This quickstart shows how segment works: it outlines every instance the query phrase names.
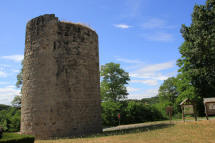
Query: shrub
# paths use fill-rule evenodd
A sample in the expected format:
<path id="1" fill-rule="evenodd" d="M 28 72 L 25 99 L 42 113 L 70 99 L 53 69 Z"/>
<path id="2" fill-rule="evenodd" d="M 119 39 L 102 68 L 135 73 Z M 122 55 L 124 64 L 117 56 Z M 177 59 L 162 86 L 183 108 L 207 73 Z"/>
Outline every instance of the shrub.
<path id="1" fill-rule="evenodd" d="M 109 102 L 103 102 L 102 105 L 102 116 L 103 126 L 115 126 L 119 124 L 119 122 L 117 116 L 120 112 L 120 123 L 123 124 L 140 123 L 148 121 L 152 121 L 161 120 L 165 119 L 159 110 L 153 106 L 147 105 L 144 103 L 140 101 L 125 101 L 111 102 L 107 101 Z"/>
<path id="2" fill-rule="evenodd" d="M 14 108 L 15 107 L 11 107 L 5 110 L 1 110 L 0 113 L 0 125 L 4 130 L 5 131 L 14 132 L 18 132 L 20 129 L 20 123 L 21 113 L 20 109 Z"/>
<path id="3" fill-rule="evenodd" d="M 33 136 L 27 135 L 21 135 L 13 133 L 3 133 L 2 139 L 0 139 L 0 143 L 34 143 L 34 139 L 35 140 Z"/>
<path id="4" fill-rule="evenodd" d="M 102 121 L 104 126 L 113 126 L 118 124 L 118 121 L 117 114 L 120 113 L 120 108 L 121 104 L 118 102 L 106 101 L 108 102 L 104 102 L 101 104 L 102 108 Z"/>
<path id="5" fill-rule="evenodd" d="M 161 113 L 153 107 L 149 105 L 145 105 L 145 104 L 139 101 L 129 101 L 127 107 L 126 109 L 125 107 L 126 116 L 126 120 L 127 120 L 126 124 L 135 123 L 139 123 L 143 122 L 152 121 L 160 120 L 164 119 Z"/>

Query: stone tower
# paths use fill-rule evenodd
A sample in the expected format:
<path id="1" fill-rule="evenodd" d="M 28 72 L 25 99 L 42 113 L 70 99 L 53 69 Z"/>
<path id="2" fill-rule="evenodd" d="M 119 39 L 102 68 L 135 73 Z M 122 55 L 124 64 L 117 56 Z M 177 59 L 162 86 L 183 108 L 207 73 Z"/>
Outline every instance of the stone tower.
<path id="1" fill-rule="evenodd" d="M 26 134 L 31 134 L 39 138 L 47 139 L 45 138 L 72 136 L 79 136 L 97 133 L 102 131 L 101 121 L 100 92 L 99 64 L 98 47 L 98 37 L 95 31 L 84 25 L 59 21 L 57 17 L 53 14 L 47 14 L 34 18 L 27 23 L 26 32 L 25 50 L 23 70 L 22 104 L 21 113 L 21 133 Z"/>

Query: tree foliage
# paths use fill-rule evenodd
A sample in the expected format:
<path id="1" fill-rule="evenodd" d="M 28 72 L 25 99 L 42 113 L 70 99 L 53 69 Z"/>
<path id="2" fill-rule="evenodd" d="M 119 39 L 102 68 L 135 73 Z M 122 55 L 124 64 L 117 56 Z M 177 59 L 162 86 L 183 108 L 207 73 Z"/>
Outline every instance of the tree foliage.
<path id="1" fill-rule="evenodd" d="M 187 98 L 193 101 L 197 101 L 199 98 L 199 97 L 196 93 L 196 88 L 192 85 L 190 76 L 188 76 L 190 75 L 185 73 L 181 73 L 177 75 L 176 89 L 178 93 L 178 97 L 177 98 L 176 103 L 179 104 L 185 99 Z"/>
<path id="2" fill-rule="evenodd" d="M 21 71 L 17 74 L 17 78 L 16 87 L 18 88 L 22 87 L 23 79 L 23 62 L 22 60 L 21 67 L 22 65 Z"/>
<path id="3" fill-rule="evenodd" d="M 13 107 L 20 108 L 21 108 L 21 96 L 15 96 L 11 103 Z"/>
<path id="4" fill-rule="evenodd" d="M 167 117 L 166 111 L 166 107 L 168 106 L 172 106 L 173 108 L 173 114 L 177 114 L 179 111 L 180 110 L 179 103 L 177 102 L 180 95 L 180 91 L 178 91 L 178 77 L 169 77 L 169 78 L 165 80 L 161 86 L 160 86 L 158 94 L 159 100 L 160 102 L 154 106 L 162 113 L 162 115 Z"/>
<path id="5" fill-rule="evenodd" d="M 215 90 L 215 0 L 207 0 L 205 5 L 196 5 L 193 12 L 192 17 L 192 22 L 190 26 L 182 25 L 181 31 L 185 41 L 184 43 L 179 49 L 182 56 L 178 61 L 178 64 L 180 68 L 180 72 L 188 74 L 191 79 L 191 84 L 195 87 L 196 93 L 201 97 L 210 97 L 214 96 Z"/>
<path id="6" fill-rule="evenodd" d="M 104 102 L 101 104 L 102 108 L 102 119 L 103 125 L 107 126 L 111 126 L 118 125 L 118 120 L 117 116 L 120 112 L 121 106 L 120 102 L 117 102 L 107 101 L 105 102 Z"/>
<path id="7" fill-rule="evenodd" d="M 160 87 L 159 89 L 159 93 L 158 95 L 162 101 L 163 100 L 164 100 L 170 104 L 168 105 L 172 105 L 175 104 L 176 100 L 176 99 L 178 95 L 176 84 L 177 84 L 177 79 L 175 77 L 171 77 L 166 80 L 164 82 Z"/>
<path id="8" fill-rule="evenodd" d="M 166 107 L 168 106 L 172 106 L 174 110 L 174 114 L 178 114 L 176 113 L 180 112 L 180 108 L 179 104 L 185 99 L 187 98 L 197 103 L 200 102 L 200 98 L 196 93 L 196 88 L 192 85 L 190 75 L 185 72 L 181 73 L 180 73 L 175 77 L 171 77 L 164 81 L 162 85 L 160 86 L 158 95 L 160 100 L 160 104 L 156 105 L 160 107 L 160 112 L 165 111 Z M 163 112 L 163 116 L 164 115 L 167 113 Z"/>
<path id="9" fill-rule="evenodd" d="M 129 79 L 130 81 L 129 74 L 126 72 L 121 68 L 120 69 L 120 64 L 116 64 L 111 62 L 101 66 L 101 73 L 100 73 L 102 78 L 101 85 L 101 91 L 102 99 L 105 101 L 118 101 L 122 99 L 126 99 L 128 94 L 125 85 L 128 84 Z"/>
<path id="10" fill-rule="evenodd" d="M 15 132 L 19 131 L 20 129 L 20 127 L 21 113 L 20 109 L 14 108 L 15 107 L 11 107 L 5 110 L 1 110 L 0 113 L 0 126 L 3 127 L 4 131 Z"/>
<path id="11" fill-rule="evenodd" d="M 125 124 L 140 123 L 150 121 L 162 120 L 165 119 L 162 115 L 158 110 L 158 109 L 153 106 L 148 105 L 142 102 L 143 101 L 137 101 L 127 100 L 125 101 L 119 101 L 115 102 L 111 101 L 102 102 L 102 117 L 103 125 L 106 126 L 115 126 L 119 124 L 119 120 L 118 120 L 117 116 L 120 112 L 120 122 L 121 124 Z"/>

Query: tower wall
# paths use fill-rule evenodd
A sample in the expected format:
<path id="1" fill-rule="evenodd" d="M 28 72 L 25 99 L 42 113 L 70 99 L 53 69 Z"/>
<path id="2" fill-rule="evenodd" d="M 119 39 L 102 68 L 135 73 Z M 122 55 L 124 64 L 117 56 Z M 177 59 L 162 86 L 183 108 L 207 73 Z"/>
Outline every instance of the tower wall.
<path id="1" fill-rule="evenodd" d="M 59 21 L 52 13 L 51 15 L 45 15 L 34 18 L 27 23 L 26 31 L 25 52 L 23 70 L 22 104 L 21 113 L 21 133 L 34 135 L 38 138 L 46 138 L 70 136 L 79 136 L 101 132 L 102 131 L 101 122 L 101 115 L 99 83 L 99 66 L 98 43 L 98 37 L 95 31 L 83 25 Z"/>

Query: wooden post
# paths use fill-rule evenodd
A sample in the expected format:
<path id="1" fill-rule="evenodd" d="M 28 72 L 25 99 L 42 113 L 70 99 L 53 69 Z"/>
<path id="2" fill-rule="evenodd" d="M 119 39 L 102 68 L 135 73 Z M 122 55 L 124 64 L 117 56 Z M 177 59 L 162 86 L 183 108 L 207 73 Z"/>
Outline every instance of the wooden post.
<path id="1" fill-rule="evenodd" d="M 184 112 L 184 108 L 182 104 L 181 108 L 182 112 L 182 118 L 185 123 Z"/>
<path id="2" fill-rule="evenodd" d="M 207 103 L 204 104 L 205 110 L 206 118 L 208 121 L 208 114 L 207 107 Z"/>
<path id="3" fill-rule="evenodd" d="M 173 113 L 169 112 L 169 119 L 172 120 L 172 114 Z"/>
<path id="4" fill-rule="evenodd" d="M 195 121 L 197 121 L 197 115 L 196 108 L 196 104 L 193 104 L 194 112 Z"/>
<path id="5" fill-rule="evenodd" d="M 170 122 L 171 124 L 172 117 L 173 107 L 171 106 L 167 106 L 166 109 L 166 113 L 169 117 Z"/>

